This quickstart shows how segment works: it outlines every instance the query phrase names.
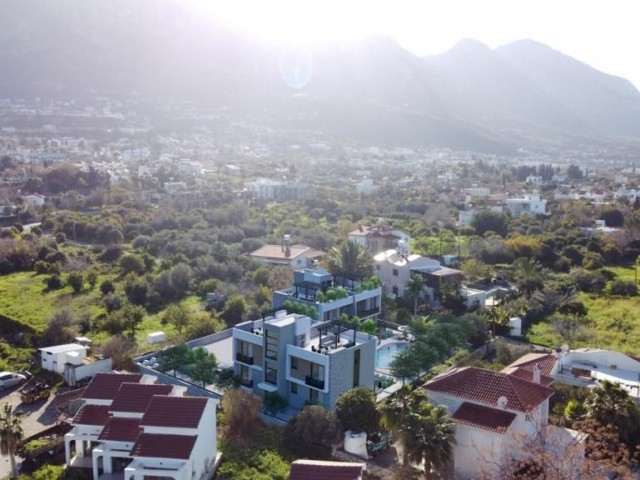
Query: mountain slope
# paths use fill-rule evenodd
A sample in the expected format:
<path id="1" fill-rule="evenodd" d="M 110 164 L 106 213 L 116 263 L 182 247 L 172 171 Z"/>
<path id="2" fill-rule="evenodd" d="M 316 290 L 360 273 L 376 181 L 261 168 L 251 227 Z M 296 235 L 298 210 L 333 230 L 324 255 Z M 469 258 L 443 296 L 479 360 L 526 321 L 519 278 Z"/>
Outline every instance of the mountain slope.
<path id="1" fill-rule="evenodd" d="M 63 96 L 128 95 L 134 92 L 150 98 L 192 100 L 203 106 L 225 106 L 237 115 L 265 119 L 274 127 L 321 130 L 341 138 L 390 143 L 407 143 L 502 152 L 513 151 L 517 145 L 546 142 L 545 138 L 576 143 L 609 135 L 640 136 L 640 94 L 627 81 L 603 73 L 536 42 L 518 42 L 493 50 L 473 40 L 466 40 L 440 55 L 420 59 L 385 37 L 373 37 L 345 46 L 328 44 L 310 51 L 280 49 L 260 44 L 249 36 L 217 25 L 213 20 L 185 8 L 184 0 L 7 0 L 0 3 L 0 63 L 4 69 L 0 79 L 0 96 Z"/>

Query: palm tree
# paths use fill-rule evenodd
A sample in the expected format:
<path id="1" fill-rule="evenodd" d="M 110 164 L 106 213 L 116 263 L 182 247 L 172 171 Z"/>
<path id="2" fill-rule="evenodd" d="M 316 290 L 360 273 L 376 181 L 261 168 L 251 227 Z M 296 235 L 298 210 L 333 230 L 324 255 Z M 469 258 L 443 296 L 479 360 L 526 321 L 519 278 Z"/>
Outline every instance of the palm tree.
<path id="1" fill-rule="evenodd" d="M 527 299 L 530 299 L 533 292 L 539 289 L 543 288 L 546 271 L 542 268 L 539 263 L 534 260 L 529 258 L 522 257 L 515 260 L 513 264 L 514 268 L 515 278 L 518 289 L 524 292 Z"/>
<path id="2" fill-rule="evenodd" d="M 362 279 L 370 277 L 373 272 L 373 260 L 371 255 L 366 248 L 355 242 L 348 241 L 338 246 L 332 247 L 328 253 L 326 259 L 326 265 L 329 272 L 334 275 L 338 275 L 353 279 Z"/>
<path id="3" fill-rule="evenodd" d="M 418 299 L 420 295 L 424 289 L 425 285 L 423 277 L 420 275 L 413 275 L 407 282 L 406 287 L 406 291 L 413 297 L 414 301 L 414 316 L 417 315 L 417 309 Z"/>
<path id="4" fill-rule="evenodd" d="M 638 430 L 638 420 L 640 416 L 638 408 L 630 397 L 627 391 L 623 389 L 619 383 L 603 380 L 598 388 L 592 389 L 585 402 L 586 418 L 595 421 L 604 426 L 612 425 L 617 427 L 619 436 L 622 440 L 627 441 L 635 435 Z"/>
<path id="5" fill-rule="evenodd" d="M 412 390 L 410 386 L 403 386 L 397 393 L 395 397 L 382 406 L 382 421 L 387 427 L 398 435 L 403 451 L 403 464 L 424 462 L 425 468 L 425 479 L 431 480 L 431 467 L 441 468 L 450 460 L 452 452 L 452 446 L 455 442 L 455 427 L 445 408 L 429 403 L 426 393 L 421 389 Z"/>
<path id="6" fill-rule="evenodd" d="M 14 414 L 12 405 L 6 402 L 0 415 L 0 453 L 3 455 L 9 455 L 11 466 L 11 478 L 16 478 L 18 477 L 15 459 L 15 455 L 18 447 L 23 438 L 24 434 L 21 425 L 21 419 Z"/>

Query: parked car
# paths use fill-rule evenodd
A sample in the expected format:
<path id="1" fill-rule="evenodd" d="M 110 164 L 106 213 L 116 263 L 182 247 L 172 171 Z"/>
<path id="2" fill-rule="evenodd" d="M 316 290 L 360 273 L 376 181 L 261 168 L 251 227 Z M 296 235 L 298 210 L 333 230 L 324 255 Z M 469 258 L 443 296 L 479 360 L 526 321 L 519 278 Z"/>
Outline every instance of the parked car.
<path id="1" fill-rule="evenodd" d="M 26 381 L 27 377 L 21 374 L 10 372 L 0 372 L 0 391 L 6 388 L 10 388 L 20 384 Z"/>

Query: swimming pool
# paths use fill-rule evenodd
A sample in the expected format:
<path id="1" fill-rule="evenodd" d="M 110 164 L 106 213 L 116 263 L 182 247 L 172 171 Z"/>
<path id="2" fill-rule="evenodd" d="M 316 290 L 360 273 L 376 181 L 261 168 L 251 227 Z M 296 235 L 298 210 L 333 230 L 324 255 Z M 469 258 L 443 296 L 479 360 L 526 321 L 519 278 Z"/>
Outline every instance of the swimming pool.
<path id="1" fill-rule="evenodd" d="M 397 354 L 405 350 L 408 346 L 408 342 L 393 342 L 378 347 L 376 354 L 376 369 L 388 369 L 390 364 Z"/>

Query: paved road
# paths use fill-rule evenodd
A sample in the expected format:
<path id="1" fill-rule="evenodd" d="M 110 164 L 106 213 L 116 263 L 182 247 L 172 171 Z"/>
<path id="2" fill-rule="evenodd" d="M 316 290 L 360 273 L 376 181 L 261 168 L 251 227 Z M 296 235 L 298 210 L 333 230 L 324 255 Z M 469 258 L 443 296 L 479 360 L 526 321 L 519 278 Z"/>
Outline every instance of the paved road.
<path id="1" fill-rule="evenodd" d="M 13 405 L 15 411 L 20 413 L 22 420 L 22 426 L 25 438 L 38 433 L 54 425 L 56 421 L 57 415 L 56 409 L 52 402 L 53 394 L 46 402 L 41 400 L 29 405 L 22 404 L 20 399 L 19 386 L 0 392 L 0 405 L 2 406 L 6 403 Z M 10 475 L 10 462 L 8 456 L 0 456 L 0 480 Z M 18 456 L 16 459 L 18 465 L 21 460 Z"/>

